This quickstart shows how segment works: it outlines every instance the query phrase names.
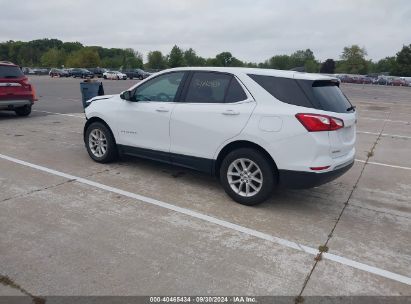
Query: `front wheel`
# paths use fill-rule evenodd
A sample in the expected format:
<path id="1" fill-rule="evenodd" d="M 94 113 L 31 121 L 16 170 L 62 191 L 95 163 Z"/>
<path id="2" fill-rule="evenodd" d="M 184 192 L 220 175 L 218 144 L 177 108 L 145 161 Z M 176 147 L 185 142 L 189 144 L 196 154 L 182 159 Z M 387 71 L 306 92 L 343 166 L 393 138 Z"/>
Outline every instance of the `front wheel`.
<path id="1" fill-rule="evenodd" d="M 97 162 L 103 163 L 107 163 L 112 161 L 117 158 L 117 149 L 114 137 L 108 127 L 104 124 L 100 122 L 93 122 L 87 129 L 85 135 L 85 142 L 88 153 L 91 158 Z"/>
<path id="2" fill-rule="evenodd" d="M 276 184 L 277 175 L 275 169 L 265 155 L 254 149 L 248 148 L 243 148 L 230 152 L 224 159 L 220 168 L 220 179 L 225 192 L 235 201 L 241 204 L 252 206 L 261 203 L 270 197 Z"/>
<path id="3" fill-rule="evenodd" d="M 17 108 L 15 110 L 16 115 L 24 117 L 25 116 L 27 116 L 31 114 L 32 107 L 30 106 L 32 105 L 25 105 L 25 106 Z"/>

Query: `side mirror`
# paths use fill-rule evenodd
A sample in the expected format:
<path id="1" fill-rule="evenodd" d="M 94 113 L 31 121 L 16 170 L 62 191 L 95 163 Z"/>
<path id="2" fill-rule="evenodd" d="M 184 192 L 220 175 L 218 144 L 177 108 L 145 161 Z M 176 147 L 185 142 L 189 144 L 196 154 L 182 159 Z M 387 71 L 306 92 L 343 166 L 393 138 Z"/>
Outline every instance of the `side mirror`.
<path id="1" fill-rule="evenodd" d="M 130 101 L 132 97 L 131 92 L 129 91 L 125 91 L 120 94 L 120 98 L 125 100 Z"/>

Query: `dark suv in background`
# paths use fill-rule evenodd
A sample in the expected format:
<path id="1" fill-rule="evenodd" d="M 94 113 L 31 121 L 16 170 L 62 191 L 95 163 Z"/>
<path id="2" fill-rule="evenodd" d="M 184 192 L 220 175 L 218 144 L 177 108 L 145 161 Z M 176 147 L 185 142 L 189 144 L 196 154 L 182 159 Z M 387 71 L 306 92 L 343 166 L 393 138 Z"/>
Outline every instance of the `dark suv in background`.
<path id="1" fill-rule="evenodd" d="M 70 76 L 69 72 L 65 71 L 67 70 L 52 68 L 49 73 L 49 76 L 52 77 L 68 77 Z"/>
<path id="2" fill-rule="evenodd" d="M 74 77 L 72 78 L 78 78 L 76 77 L 83 78 L 94 78 L 94 73 L 93 73 L 86 69 L 80 68 L 74 68 L 70 70 L 70 76 Z"/>
<path id="3" fill-rule="evenodd" d="M 31 112 L 32 105 L 36 99 L 34 87 L 28 82 L 28 78 L 24 75 L 20 67 L 10 62 L 0 61 L 0 110 L 5 110 L 14 111 L 19 116 L 28 116 Z"/>
<path id="4" fill-rule="evenodd" d="M 107 70 L 108 69 L 100 68 L 90 68 L 86 69 L 93 73 L 95 77 L 100 78 L 104 77 L 103 76 L 103 72 L 104 74 Z"/>
<path id="5" fill-rule="evenodd" d="M 127 78 L 132 79 L 136 78 L 142 80 L 150 76 L 152 74 L 140 69 L 130 69 L 126 70 L 122 70 L 122 74 L 123 73 L 127 75 Z"/>

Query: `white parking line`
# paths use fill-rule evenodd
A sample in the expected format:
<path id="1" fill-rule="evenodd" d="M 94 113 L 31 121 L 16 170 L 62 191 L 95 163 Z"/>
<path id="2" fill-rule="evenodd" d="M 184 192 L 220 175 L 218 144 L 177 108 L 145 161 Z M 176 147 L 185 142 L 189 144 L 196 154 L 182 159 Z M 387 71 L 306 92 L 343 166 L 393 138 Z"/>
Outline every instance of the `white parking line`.
<path id="1" fill-rule="evenodd" d="M 381 166 L 389 167 L 394 168 L 407 170 L 411 170 L 411 167 L 408 167 L 393 165 L 383 163 L 375 162 L 368 161 L 367 164 L 371 164 Z M 364 163 L 366 162 L 365 160 L 355 159 L 356 162 Z"/>
<path id="2" fill-rule="evenodd" d="M 410 104 L 408 104 L 402 103 L 406 101 L 404 100 L 397 103 L 391 102 L 386 102 L 374 101 L 376 102 L 364 101 L 359 100 L 355 101 L 355 103 L 356 105 L 367 104 L 374 106 L 384 105 L 393 106 L 400 106 L 407 107 L 411 106 Z M 408 103 L 408 100 L 407 101 Z"/>
<path id="3" fill-rule="evenodd" d="M 387 114 L 391 113 L 391 112 L 376 110 L 372 110 L 358 109 L 358 111 L 359 113 L 364 112 L 373 112 Z"/>
<path id="4" fill-rule="evenodd" d="M 359 120 L 365 119 L 368 120 L 373 120 L 384 121 L 398 123 L 410 124 L 410 122 L 409 121 L 395 120 L 386 119 L 380 118 L 362 117 L 360 117 Z"/>
<path id="5" fill-rule="evenodd" d="M 184 214 L 188 216 L 202 220 L 255 237 L 267 241 L 303 252 L 313 255 L 318 255 L 320 250 L 291 241 L 274 236 L 261 232 L 210 216 L 185 208 L 180 207 L 148 197 L 109 186 L 86 179 L 27 162 L 8 156 L 0 154 L 0 158 L 6 160 L 41 171 L 75 181 L 84 184 L 144 202 L 153 205 L 177 212 Z M 411 278 L 382 269 L 358 262 L 336 255 L 329 253 L 324 253 L 323 258 L 377 275 L 383 277 L 406 284 L 411 285 Z"/>
<path id="6" fill-rule="evenodd" d="M 85 118 L 84 114 L 83 116 L 71 114 L 67 114 L 52 112 L 40 110 L 33 110 L 31 111 L 37 112 L 50 114 L 54 115 L 58 115 L 72 117 L 84 119 Z"/>
<path id="7" fill-rule="evenodd" d="M 379 134 L 381 133 L 372 132 L 362 131 L 357 131 L 358 134 L 365 134 L 376 135 L 380 135 L 386 137 L 403 138 L 407 139 L 411 139 L 411 136 L 407 136 L 394 134 L 383 133 Z"/>

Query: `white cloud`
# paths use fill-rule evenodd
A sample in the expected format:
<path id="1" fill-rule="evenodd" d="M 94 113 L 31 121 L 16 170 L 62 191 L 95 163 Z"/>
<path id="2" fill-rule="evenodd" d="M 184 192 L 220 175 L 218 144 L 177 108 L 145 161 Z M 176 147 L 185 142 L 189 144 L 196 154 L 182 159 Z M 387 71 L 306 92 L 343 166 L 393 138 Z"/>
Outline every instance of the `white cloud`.
<path id="1" fill-rule="evenodd" d="M 184 48 L 192 47 L 202 56 L 213 56 L 219 52 L 227 50 L 240 59 L 248 61 L 262 61 L 276 54 L 291 53 L 298 49 L 311 48 L 318 59 L 338 58 L 344 46 L 355 44 L 366 47 L 370 58 L 377 59 L 393 55 L 402 48 L 402 44 L 411 44 L 411 1 L 407 0 L 377 1 L 373 0 L 322 0 L 310 1 L 300 0 L 288 1 L 252 0 L 94 0 L 83 1 L 79 0 L 64 1 L 60 0 L 24 1 L 0 0 L 0 7 L 4 8 L 0 22 L 0 41 L 13 40 L 29 40 L 41 38 L 56 38 L 66 41 L 79 41 L 86 45 L 100 45 L 106 47 L 131 47 L 146 54 L 150 50 L 160 50 L 167 54 L 174 44 Z"/>

